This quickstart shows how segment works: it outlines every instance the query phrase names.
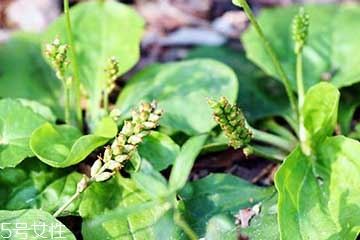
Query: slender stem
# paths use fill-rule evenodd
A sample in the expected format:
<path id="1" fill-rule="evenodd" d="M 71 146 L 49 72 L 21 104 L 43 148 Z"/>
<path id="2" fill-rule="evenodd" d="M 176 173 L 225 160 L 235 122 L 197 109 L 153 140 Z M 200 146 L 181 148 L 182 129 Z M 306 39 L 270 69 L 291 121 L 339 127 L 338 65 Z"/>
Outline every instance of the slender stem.
<path id="1" fill-rule="evenodd" d="M 274 149 L 270 147 L 266 147 L 262 146 L 252 145 L 251 148 L 252 154 L 257 156 L 272 160 L 277 162 L 281 162 L 285 159 L 286 155 L 286 154 L 281 151 L 277 150 L 279 149 Z"/>
<path id="2" fill-rule="evenodd" d="M 279 135 L 280 136 L 285 138 L 290 141 L 295 142 L 297 142 L 297 139 L 290 130 L 283 126 L 279 124 L 275 121 L 272 118 L 271 120 L 267 120 L 264 124 L 264 127 L 268 129 L 274 133 Z"/>
<path id="3" fill-rule="evenodd" d="M 299 51 L 299 52 L 296 57 L 296 78 L 297 82 L 298 98 L 298 105 L 299 111 L 301 111 L 304 101 L 304 89 L 303 78 L 303 74 L 302 55 L 302 51 Z M 298 113 L 300 114 L 300 112 Z"/>
<path id="4" fill-rule="evenodd" d="M 193 240 L 197 240 L 199 239 L 197 235 L 191 228 L 185 220 L 183 220 L 183 219 L 180 212 L 176 210 L 174 214 L 174 220 L 177 225 L 183 230 L 188 237 L 189 239 Z"/>
<path id="5" fill-rule="evenodd" d="M 77 185 L 77 189 L 74 195 L 63 205 L 52 215 L 55 217 L 59 216 L 61 213 L 61 212 L 65 211 L 68 206 L 79 197 L 81 193 L 85 191 L 93 182 L 95 182 L 96 177 L 105 172 L 107 168 L 107 164 L 104 164 L 100 169 L 96 175 L 91 177 L 90 179 L 85 176 L 83 176 L 83 177 L 79 183 Z"/>
<path id="6" fill-rule="evenodd" d="M 69 85 L 65 83 L 64 86 L 65 103 L 64 105 L 65 111 L 65 120 L 66 124 L 71 124 L 70 107 L 70 87 Z"/>
<path id="7" fill-rule="evenodd" d="M 76 193 L 63 205 L 56 211 L 53 215 L 55 218 L 59 216 L 63 211 L 65 211 L 68 206 L 79 197 L 81 193 L 80 191 L 76 191 Z"/>
<path id="8" fill-rule="evenodd" d="M 269 55 L 278 74 L 283 83 L 284 83 L 287 94 L 292 108 L 295 113 L 297 113 L 296 102 L 294 94 L 291 88 L 291 85 L 289 80 L 276 54 L 271 45 L 265 36 L 253 13 L 246 0 L 234 0 L 234 2 L 238 3 L 244 10 L 250 21 L 254 27 L 263 43 L 266 50 Z"/>
<path id="9" fill-rule="evenodd" d="M 108 98 L 109 100 L 109 95 L 107 90 L 104 90 L 103 93 L 103 107 L 104 109 L 108 114 L 109 110 L 109 103 Z"/>
<path id="10" fill-rule="evenodd" d="M 94 181 L 94 179 L 92 178 L 88 178 L 84 175 L 82 179 L 78 182 L 76 191 L 72 197 L 56 211 L 53 215 L 54 217 L 58 217 L 62 212 L 66 210 L 68 206 L 80 196 L 82 192 L 84 192 Z"/>
<path id="11" fill-rule="evenodd" d="M 270 145 L 278 147 L 288 152 L 290 152 L 293 150 L 293 146 L 289 141 L 282 138 L 276 135 L 271 134 L 260 130 L 255 129 L 251 129 L 251 130 L 253 133 L 253 139 L 259 141 L 266 143 Z"/>
<path id="12" fill-rule="evenodd" d="M 305 95 L 304 91 L 303 76 L 302 52 L 302 48 L 301 47 L 298 52 L 297 50 L 296 57 L 296 77 L 298 93 L 298 106 L 299 126 L 299 131 L 298 133 L 300 141 L 301 148 L 304 154 L 309 155 L 311 151 L 311 149 L 307 141 L 306 130 L 304 124 L 304 117 L 302 111 L 302 107 L 303 109 Z"/>
<path id="13" fill-rule="evenodd" d="M 74 108 L 75 115 L 76 117 L 76 121 L 79 128 L 82 129 L 82 115 L 81 104 L 80 102 L 81 100 L 80 81 L 78 65 L 77 61 L 76 54 L 75 46 L 73 38 L 72 31 L 70 16 L 69 5 L 69 0 L 65 0 L 63 1 L 64 7 L 64 11 L 66 19 L 66 28 L 67 36 L 71 53 L 71 63 L 73 68 L 73 72 L 74 78 L 71 85 L 72 85 L 73 94 Z"/>

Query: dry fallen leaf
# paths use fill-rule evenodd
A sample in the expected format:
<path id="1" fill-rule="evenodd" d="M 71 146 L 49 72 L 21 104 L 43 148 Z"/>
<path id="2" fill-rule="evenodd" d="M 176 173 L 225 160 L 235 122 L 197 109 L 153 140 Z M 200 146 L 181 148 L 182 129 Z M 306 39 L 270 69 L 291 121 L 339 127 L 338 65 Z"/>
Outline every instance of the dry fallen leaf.
<path id="1" fill-rule="evenodd" d="M 259 203 L 250 208 L 241 209 L 235 216 L 235 224 L 241 226 L 241 228 L 246 228 L 248 227 L 250 222 L 253 217 L 258 215 L 260 213 L 261 209 L 261 203 Z"/>

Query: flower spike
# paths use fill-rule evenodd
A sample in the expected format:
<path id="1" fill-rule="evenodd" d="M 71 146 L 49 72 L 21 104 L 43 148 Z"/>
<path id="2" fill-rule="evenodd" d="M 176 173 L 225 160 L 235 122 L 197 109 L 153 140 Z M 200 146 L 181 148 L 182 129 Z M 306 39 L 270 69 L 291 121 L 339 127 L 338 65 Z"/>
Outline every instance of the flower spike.
<path id="1" fill-rule="evenodd" d="M 64 44 L 60 42 L 59 38 L 55 38 L 53 42 L 49 44 L 46 44 L 44 53 L 47 58 L 54 69 L 56 73 L 56 76 L 63 81 L 65 81 L 65 75 L 66 67 L 68 66 L 69 62 L 67 59 L 68 45 Z"/>
<path id="2" fill-rule="evenodd" d="M 107 180 L 113 176 L 115 172 L 121 169 L 125 165 L 126 161 L 130 160 L 140 143 L 142 142 L 144 137 L 148 135 L 152 129 L 156 128 L 159 124 L 160 119 L 163 113 L 163 111 L 158 108 L 157 104 L 154 100 L 152 103 L 141 103 L 140 106 L 132 111 L 132 119 L 124 122 L 124 125 L 112 144 L 106 147 L 105 149 L 103 158 L 99 158 L 93 165 L 91 172 L 91 178 L 98 182 Z"/>
<path id="3" fill-rule="evenodd" d="M 295 43 L 295 53 L 298 54 L 306 43 L 308 35 L 309 23 L 310 25 L 309 19 L 310 19 L 309 15 L 305 12 L 304 8 L 300 8 L 300 9 L 297 15 L 293 18 L 292 29 L 293 39 Z"/>
<path id="4" fill-rule="evenodd" d="M 252 133 L 250 129 L 247 125 L 245 118 L 241 110 L 235 105 L 231 105 L 225 97 L 221 97 L 219 101 L 209 100 L 209 104 L 213 111 L 215 121 L 219 124 L 222 129 L 229 140 L 229 145 L 236 149 L 243 147 L 249 144 L 252 137 Z"/>

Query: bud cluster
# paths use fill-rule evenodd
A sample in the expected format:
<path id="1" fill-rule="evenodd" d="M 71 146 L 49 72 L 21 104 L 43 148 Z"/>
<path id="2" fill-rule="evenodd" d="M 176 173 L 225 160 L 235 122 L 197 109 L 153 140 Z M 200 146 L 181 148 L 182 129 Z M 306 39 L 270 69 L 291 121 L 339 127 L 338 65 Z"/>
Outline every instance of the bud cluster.
<path id="1" fill-rule="evenodd" d="M 45 55 L 48 59 L 53 68 L 55 69 L 57 77 L 62 80 L 64 80 L 66 68 L 67 67 L 69 63 L 67 59 L 67 55 L 68 47 L 66 44 L 61 44 L 60 40 L 56 37 L 53 42 L 49 44 L 46 44 L 44 54 L 45 52 Z"/>
<path id="2" fill-rule="evenodd" d="M 219 101 L 209 100 L 209 104 L 213 111 L 215 120 L 220 126 L 229 140 L 229 145 L 236 149 L 245 146 L 250 142 L 252 137 L 252 133 L 247 124 L 244 116 L 240 109 L 235 105 L 231 105 L 225 97 L 221 97 Z"/>
<path id="3" fill-rule="evenodd" d="M 110 92 L 114 87 L 114 83 L 117 78 L 119 74 L 119 63 L 115 57 L 111 57 L 108 61 L 106 65 L 105 70 L 107 81 L 107 91 Z"/>
<path id="4" fill-rule="evenodd" d="M 125 121 L 124 125 L 112 144 L 105 148 L 104 156 L 95 161 L 91 169 L 91 178 L 98 182 L 105 181 L 115 174 L 117 170 L 121 169 L 124 165 L 126 161 L 130 160 L 130 159 L 140 143 L 142 142 L 144 137 L 149 134 L 149 131 L 157 127 L 161 118 L 163 111 L 159 109 L 155 101 L 151 103 L 141 103 L 138 109 L 132 111 L 132 117 L 131 121 Z"/>
<path id="5" fill-rule="evenodd" d="M 305 12 L 304 8 L 300 8 L 299 13 L 293 18 L 292 29 L 293 39 L 295 43 L 295 53 L 297 54 L 301 51 L 307 40 L 308 35 L 309 23 L 310 25 L 309 19 L 309 15 Z"/>

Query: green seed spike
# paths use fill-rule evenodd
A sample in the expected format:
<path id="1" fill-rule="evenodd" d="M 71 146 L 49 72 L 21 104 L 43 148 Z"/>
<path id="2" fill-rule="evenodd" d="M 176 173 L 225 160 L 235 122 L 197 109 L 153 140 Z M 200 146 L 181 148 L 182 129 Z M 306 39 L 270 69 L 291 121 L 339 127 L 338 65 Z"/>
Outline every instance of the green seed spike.
<path id="1" fill-rule="evenodd" d="M 45 55 L 56 72 L 57 77 L 63 81 L 66 82 L 65 75 L 66 67 L 67 67 L 69 63 L 67 59 L 68 46 L 66 44 L 62 44 L 59 39 L 60 38 L 55 38 L 52 43 L 46 44 L 44 53 Z"/>
<path id="2" fill-rule="evenodd" d="M 229 140 L 229 145 L 236 149 L 243 147 L 249 144 L 251 140 L 252 136 L 252 132 L 247 125 L 246 120 L 241 110 L 235 105 L 231 105 L 225 97 L 221 97 L 219 101 L 210 100 L 208 101 L 210 106 L 213 110 L 215 120 L 220 126 Z"/>
<path id="3" fill-rule="evenodd" d="M 119 74 L 119 63 L 115 57 L 111 57 L 107 62 L 105 69 L 105 71 L 107 79 L 107 89 L 109 92 L 113 89 L 114 85 L 114 82 L 117 78 Z"/>
<path id="4" fill-rule="evenodd" d="M 300 8 L 300 9 L 297 15 L 293 18 L 292 29 L 293 39 L 295 43 L 295 53 L 298 54 L 306 43 L 308 35 L 309 23 L 310 25 L 309 19 L 309 15 L 305 12 L 304 8 Z"/>

